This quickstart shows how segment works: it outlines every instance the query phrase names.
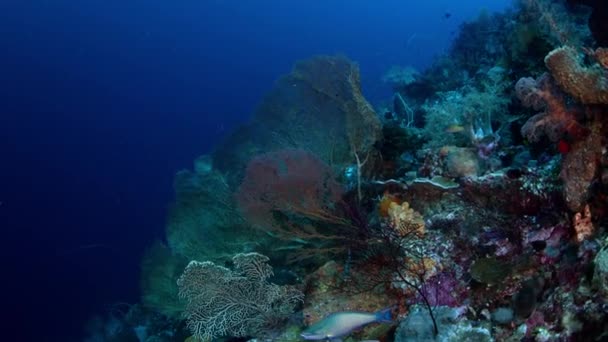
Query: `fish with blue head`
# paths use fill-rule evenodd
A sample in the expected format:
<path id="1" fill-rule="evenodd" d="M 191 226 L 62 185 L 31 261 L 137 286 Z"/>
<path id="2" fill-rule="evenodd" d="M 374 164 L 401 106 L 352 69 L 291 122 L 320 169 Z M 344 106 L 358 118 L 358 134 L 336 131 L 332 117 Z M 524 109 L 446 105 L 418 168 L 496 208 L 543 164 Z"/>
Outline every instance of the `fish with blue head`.
<path id="1" fill-rule="evenodd" d="M 333 313 L 316 323 L 312 325 L 303 331 L 300 336 L 306 340 L 316 340 L 339 341 L 342 337 L 346 336 L 359 329 L 371 323 L 392 323 L 392 313 L 393 306 L 374 313 L 350 311 Z"/>

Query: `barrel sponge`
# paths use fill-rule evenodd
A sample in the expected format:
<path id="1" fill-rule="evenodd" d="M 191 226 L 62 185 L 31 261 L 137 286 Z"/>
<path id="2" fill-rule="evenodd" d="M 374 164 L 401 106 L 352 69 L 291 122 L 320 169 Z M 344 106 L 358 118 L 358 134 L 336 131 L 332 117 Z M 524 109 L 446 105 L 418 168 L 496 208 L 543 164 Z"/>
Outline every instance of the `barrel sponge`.
<path id="1" fill-rule="evenodd" d="M 551 74 L 562 89 L 579 101 L 584 104 L 608 104 L 608 71 L 598 64 L 589 66 L 583 65 L 583 56 L 574 49 L 566 46 L 555 49 L 545 57 L 545 63 Z"/>

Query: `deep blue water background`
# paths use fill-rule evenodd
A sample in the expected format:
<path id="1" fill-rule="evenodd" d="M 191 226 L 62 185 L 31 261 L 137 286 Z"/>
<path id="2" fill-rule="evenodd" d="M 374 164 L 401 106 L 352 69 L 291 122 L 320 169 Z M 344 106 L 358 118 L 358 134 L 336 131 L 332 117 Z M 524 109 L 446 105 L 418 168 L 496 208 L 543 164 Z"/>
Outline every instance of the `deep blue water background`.
<path id="1" fill-rule="evenodd" d="M 278 76 L 289 71 L 294 61 L 320 53 L 343 53 L 360 63 L 365 93 L 372 102 L 390 96 L 390 89 L 380 81 L 382 75 L 392 64 L 428 66 L 433 56 L 445 50 L 462 20 L 474 18 L 482 7 L 493 10 L 505 7 L 510 0 L 449 1 L 290 0 L 242 1 L 183 0 L 179 1 L 143 0 L 4 0 L 0 2 L 0 208 L 1 245 L 3 310 L 2 339 L 18 333 L 22 340 L 63 341 L 81 340 L 84 322 L 94 313 L 102 313 L 114 302 L 136 302 L 139 294 L 139 259 L 146 245 L 163 235 L 166 207 L 172 197 L 172 177 L 177 170 L 190 166 L 195 157 L 209 151 L 232 127 L 248 118 L 258 101 Z"/>

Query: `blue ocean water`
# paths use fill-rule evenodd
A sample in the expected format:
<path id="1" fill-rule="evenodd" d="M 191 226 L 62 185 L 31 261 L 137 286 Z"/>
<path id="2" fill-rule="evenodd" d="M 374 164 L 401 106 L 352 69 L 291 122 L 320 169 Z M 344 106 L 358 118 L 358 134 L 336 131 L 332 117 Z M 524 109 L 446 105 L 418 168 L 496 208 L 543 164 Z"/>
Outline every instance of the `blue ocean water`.
<path id="1" fill-rule="evenodd" d="M 176 2 L 154 0 L 6 1 L 0 1 L 0 170 L 0 227 L 4 236 L 0 256 L 3 261 L 2 293 L 7 330 L 2 334 L 21 336 L 20 340 L 81 341 L 84 323 L 91 315 L 108 309 L 115 302 L 137 302 L 139 294 L 139 263 L 145 246 L 163 235 L 167 206 L 173 196 L 172 181 L 176 171 L 190 166 L 194 157 L 207 152 L 235 126 L 247 120 L 265 92 L 271 88 L 276 77 L 289 71 L 294 61 L 318 54 L 343 53 L 360 64 L 365 95 L 372 103 L 390 95 L 390 89 L 380 81 L 383 73 L 393 64 L 429 67 L 433 57 L 446 51 L 461 22 L 476 17 L 480 9 L 501 10 L 511 3 L 505 0 L 455 2 L 443 0 L 421 2 L 389 0 L 283 1 L 187 0 Z"/>

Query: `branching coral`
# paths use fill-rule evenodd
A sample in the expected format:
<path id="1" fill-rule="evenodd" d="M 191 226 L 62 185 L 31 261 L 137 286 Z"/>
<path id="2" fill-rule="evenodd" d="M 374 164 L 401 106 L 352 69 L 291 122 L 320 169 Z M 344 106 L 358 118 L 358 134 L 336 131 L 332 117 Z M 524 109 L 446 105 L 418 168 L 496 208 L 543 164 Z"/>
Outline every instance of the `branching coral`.
<path id="1" fill-rule="evenodd" d="M 579 53 L 573 48 L 568 46 L 564 46 L 551 51 L 545 58 L 545 64 L 560 87 L 583 104 L 608 104 L 608 74 L 606 70 L 598 64 L 587 66 L 583 65 L 583 55 Z"/>
<path id="2" fill-rule="evenodd" d="M 178 280 L 179 296 L 186 301 L 186 309 L 185 314 L 188 319 L 187 325 L 195 337 L 203 341 L 208 341 L 216 337 L 223 336 L 243 337 L 248 336 L 261 337 L 269 334 L 292 313 L 296 305 L 303 300 L 303 293 L 291 286 L 280 286 L 268 282 L 268 278 L 273 275 L 272 267 L 267 264 L 269 259 L 265 256 L 257 253 L 246 253 L 233 256 L 234 270 L 219 266 L 211 262 L 204 262 L 192 261 Z"/>

